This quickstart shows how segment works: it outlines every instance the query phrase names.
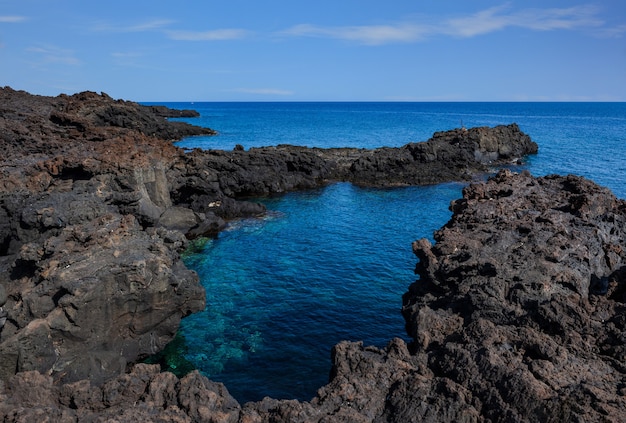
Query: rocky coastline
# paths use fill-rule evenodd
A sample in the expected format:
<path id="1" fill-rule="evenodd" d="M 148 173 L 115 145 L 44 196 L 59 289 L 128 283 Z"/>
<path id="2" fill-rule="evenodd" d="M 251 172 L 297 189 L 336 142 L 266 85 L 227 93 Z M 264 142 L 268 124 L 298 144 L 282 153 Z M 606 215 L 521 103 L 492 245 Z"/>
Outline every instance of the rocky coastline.
<path id="1" fill-rule="evenodd" d="M 178 111 L 113 99 L 105 94 L 87 92 L 46 98 L 0 87 L 0 376 L 0 414 L 6 422 L 47 421 L 259 422 L 402 421 L 619 421 L 626 413 L 626 264 L 626 203 L 589 181 L 571 176 L 534 177 L 503 170 L 486 182 L 472 183 L 452 206 L 453 219 L 435 234 L 435 246 L 423 239 L 414 243 L 419 278 L 403 297 L 403 312 L 411 344 L 394 338 L 384 350 L 346 341 L 333 348 L 331 379 L 310 402 L 266 399 L 257 403 L 237 404 L 224 386 L 194 372 L 180 379 L 156 366 L 135 363 L 163 348 L 174 336 L 182 318 L 204 307 L 205 294 L 196 274 L 186 268 L 179 257 L 191 238 L 217 235 L 229 219 L 264 214 L 264 207 L 245 198 L 311 188 L 341 180 L 368 186 L 393 186 L 479 180 L 497 168 L 510 166 L 537 152 L 537 145 L 515 125 L 437 132 L 429 141 L 373 150 L 305 148 L 285 145 L 234 151 L 182 151 L 171 142 L 185 136 L 217 134 L 213 130 L 171 121 L 167 117 L 193 116 L 193 111 Z"/>

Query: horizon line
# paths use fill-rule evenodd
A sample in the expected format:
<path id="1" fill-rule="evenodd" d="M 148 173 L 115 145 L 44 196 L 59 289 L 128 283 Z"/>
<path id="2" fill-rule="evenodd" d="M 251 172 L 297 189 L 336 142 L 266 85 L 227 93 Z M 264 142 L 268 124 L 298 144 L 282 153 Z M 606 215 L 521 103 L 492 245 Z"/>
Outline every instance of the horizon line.
<path id="1" fill-rule="evenodd" d="M 140 103 L 626 103 L 626 100 L 130 100 Z"/>

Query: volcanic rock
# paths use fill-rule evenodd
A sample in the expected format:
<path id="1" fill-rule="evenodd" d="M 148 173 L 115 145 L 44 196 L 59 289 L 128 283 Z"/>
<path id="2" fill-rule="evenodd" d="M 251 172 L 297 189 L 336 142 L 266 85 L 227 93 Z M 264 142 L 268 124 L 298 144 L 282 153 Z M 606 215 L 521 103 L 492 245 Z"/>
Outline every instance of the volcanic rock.
<path id="1" fill-rule="evenodd" d="M 536 145 L 514 125 L 437 133 L 427 143 L 415 143 L 396 149 L 312 149 L 285 145 L 248 150 L 184 152 L 170 142 L 183 136 L 214 135 L 215 131 L 165 119 L 179 114 L 154 106 L 144 106 L 90 92 L 54 97 L 35 96 L 6 87 L 0 90 L 0 305 L 0 413 L 5 421 L 97 421 L 114 418 L 118 421 L 401 421 L 427 419 L 479 421 L 493 416 L 500 405 L 515 417 L 511 399 L 518 399 L 538 416 L 537 398 L 551 402 L 540 416 L 553 416 L 560 397 L 581 403 L 593 392 L 608 417 L 622 409 L 621 384 L 610 393 L 602 391 L 623 374 L 616 364 L 623 356 L 623 321 L 618 317 L 624 294 L 622 261 L 620 217 L 616 200 L 588 183 L 569 183 L 571 195 L 537 220 L 525 221 L 514 229 L 528 238 L 540 222 L 543 230 L 558 230 L 558 238 L 535 235 L 548 246 L 541 266 L 560 266 L 557 289 L 544 281 L 497 283 L 493 298 L 462 284 L 459 274 L 489 279 L 506 274 L 499 259 L 505 250 L 494 248 L 489 263 L 478 260 L 485 255 L 444 258 L 438 249 L 421 242 L 421 281 L 405 297 L 404 311 L 413 344 L 393 339 L 385 350 L 344 342 L 334 349 L 331 382 L 310 402 L 266 400 L 240 407 L 223 387 L 194 372 L 182 379 L 136 362 L 162 349 L 174 337 L 181 318 L 204 307 L 205 296 L 196 274 L 185 267 L 180 257 L 190 238 L 217 235 L 229 219 L 264 214 L 264 206 L 245 200 L 252 196 L 307 189 L 340 180 L 366 185 L 387 186 L 471 179 L 536 152 Z M 473 376 L 484 369 L 477 364 L 464 373 L 452 363 L 484 363 L 473 343 L 486 342 L 470 336 L 492 333 L 471 321 L 473 306 L 484 310 L 481 321 L 491 317 L 491 326 L 517 328 L 517 337 L 505 342 L 523 352 L 509 367 L 555 354 L 565 361 L 552 362 L 560 376 L 540 394 L 530 382 L 507 397 L 500 385 L 512 372 Z M 561 339 L 552 340 L 562 328 L 576 346 L 593 341 L 604 357 L 603 366 L 586 363 L 597 358 L 594 348 L 575 349 Z M 542 332 L 543 344 L 532 349 L 523 343 L 527 327 Z M 531 198 L 561 198 L 526 176 L 538 192 L 520 191 Z M 548 297 L 542 290 L 587 299 L 573 305 Z M 560 214 L 592 216 L 572 231 Z M 478 203 L 469 198 L 455 206 L 459 221 Z M 552 371 L 549 363 L 540 362 L 520 380 Z M 565 374 L 565 363 L 575 363 L 586 384 Z M 604 331 L 587 321 L 584 312 L 605 319 Z M 499 198 L 515 199 L 518 187 L 509 183 Z M 585 250 L 579 236 L 605 237 Z M 456 282 L 470 299 L 442 288 Z M 528 278 L 551 274 L 542 267 L 531 267 Z M 610 213 L 594 233 L 602 209 Z M 479 224 L 473 223 L 457 229 L 464 234 Z M 575 324 L 587 325 L 585 331 L 574 332 Z M 482 248 L 478 240 L 463 249 Z M 573 247 L 561 248 L 567 240 Z M 521 269 L 516 277 L 527 277 Z M 589 277 L 588 283 L 575 278 Z"/>
<path id="2" fill-rule="evenodd" d="M 112 379 L 101 386 L 95 386 L 87 380 L 56 386 L 52 378 L 33 371 L 18 373 L 9 380 L 5 398 L 0 397 L 0 413 L 6 422 L 89 422 L 104 421 L 127 422 L 213 422 L 234 423 L 238 421 L 240 406 L 228 393 L 222 384 L 210 381 L 195 371 L 180 379 L 169 373 L 161 373 L 158 365 L 139 364 L 128 373 Z"/>
<path id="3" fill-rule="evenodd" d="M 384 350 L 344 341 L 334 348 L 331 381 L 309 402 L 265 400 L 243 406 L 241 421 L 320 422 L 564 422 L 621 422 L 626 415 L 625 354 L 626 313 L 626 201 L 616 199 L 608 190 L 577 176 L 550 176 L 539 178 L 503 170 L 487 182 L 466 187 L 463 198 L 451 204 L 454 215 L 444 227 L 435 233 L 435 245 L 425 238 L 414 243 L 414 252 L 420 260 L 415 271 L 420 277 L 403 297 L 403 311 L 411 344 L 394 338 Z"/>
<path id="4" fill-rule="evenodd" d="M 521 160 L 525 155 L 538 153 L 538 146 L 515 124 L 498 126 L 494 128 L 483 127 L 466 129 L 464 128 L 435 133 L 431 139 L 425 142 L 407 144 L 399 149 L 389 148 L 381 148 L 363 153 L 349 165 L 345 179 L 361 185 L 378 186 L 403 185 L 417 185 L 432 184 L 451 181 L 469 181 L 475 178 L 477 174 L 489 172 L 490 168 L 515 163 Z"/>
<path id="5" fill-rule="evenodd" d="M 72 381 L 88 378 L 97 384 L 125 371 L 128 364 L 162 349 L 174 336 L 181 318 L 204 307 L 204 292 L 195 273 L 185 268 L 178 253 L 187 245 L 183 234 L 159 223 L 162 215 L 172 207 L 165 170 L 175 161 L 179 150 L 163 140 L 185 135 L 211 134 L 215 131 L 180 123 L 170 123 L 135 103 L 114 100 L 104 94 L 83 93 L 72 96 L 40 97 L 5 88 L 0 91 L 2 110 L 0 117 L 0 144 L 4 153 L 0 168 L 0 269 L 0 282 L 5 294 L 0 331 L 0 378 L 5 380 L 16 372 L 36 370 L 53 376 L 55 381 Z M 145 135 L 157 131 L 162 139 Z"/>
<path id="6" fill-rule="evenodd" d="M 607 190 L 576 176 L 549 176 L 542 178 L 502 171 L 486 184 L 472 185 L 465 189 L 464 197 L 451 205 L 454 214 L 449 223 L 435 233 L 435 245 L 424 239 L 416 242 L 413 248 L 420 261 L 416 269 L 419 278 L 404 296 L 403 312 L 409 333 L 414 340 L 410 348 L 415 356 L 427 356 L 429 369 L 437 376 L 462 386 L 472 395 L 464 399 L 488 421 L 621 421 L 626 415 L 625 379 L 626 375 L 625 319 L 626 265 L 626 202 L 617 199 Z"/>
<path id="7" fill-rule="evenodd" d="M 194 372 L 180 380 L 170 373 L 159 373 L 157 366 L 140 365 L 100 386 L 84 380 L 60 386 L 38 372 L 23 372 L 11 377 L 0 392 L 0 413 L 8 422 L 27 421 L 47 416 L 58 421 L 92 421 L 112 417 L 121 422 L 135 420 L 167 422 L 188 421 L 270 422 L 552 422 L 622 421 L 626 414 L 625 315 L 626 291 L 626 202 L 616 199 L 608 190 L 576 176 L 551 176 L 540 178 L 503 171 L 485 183 L 471 185 L 464 190 L 464 197 L 451 205 L 454 215 L 435 235 L 435 245 L 425 238 L 414 243 L 419 278 L 404 296 L 403 312 L 412 343 L 394 338 L 384 350 L 357 342 L 343 342 L 334 347 L 330 380 L 310 402 L 268 399 L 239 406 L 223 387 Z"/>

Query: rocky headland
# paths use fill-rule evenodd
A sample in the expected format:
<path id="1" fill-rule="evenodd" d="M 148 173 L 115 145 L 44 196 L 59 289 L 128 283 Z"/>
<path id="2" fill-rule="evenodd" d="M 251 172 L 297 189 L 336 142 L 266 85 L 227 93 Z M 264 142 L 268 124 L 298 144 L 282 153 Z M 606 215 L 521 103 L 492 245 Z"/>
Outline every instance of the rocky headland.
<path id="1" fill-rule="evenodd" d="M 194 372 L 180 379 L 156 366 L 135 363 L 161 349 L 173 338 L 182 317 L 204 308 L 205 294 L 195 273 L 186 268 L 179 257 L 191 238 L 217 235 L 229 219 L 263 214 L 265 208 L 245 198 L 319 186 L 339 180 L 370 186 L 390 186 L 476 180 L 498 167 L 508 166 L 537 151 L 537 145 L 514 124 L 492 128 L 459 129 L 435 134 L 430 140 L 397 148 L 324 150 L 287 146 L 228 151 L 182 151 L 171 142 L 185 136 L 216 134 L 213 130 L 170 121 L 166 117 L 193 116 L 193 112 L 141 105 L 90 92 L 45 98 L 7 88 L 0 89 L 0 408 L 4 421 L 302 422 L 361 421 L 621 421 L 626 413 L 625 268 L 626 204 L 592 182 L 572 176 L 537 178 L 504 170 L 486 182 L 471 184 L 451 207 L 455 215 L 435 236 L 436 245 L 422 239 L 414 244 L 419 278 L 403 297 L 403 313 L 412 343 L 393 338 L 385 350 L 344 341 L 333 349 L 331 379 L 310 402 L 265 399 L 257 403 L 237 404 L 224 386 Z"/>

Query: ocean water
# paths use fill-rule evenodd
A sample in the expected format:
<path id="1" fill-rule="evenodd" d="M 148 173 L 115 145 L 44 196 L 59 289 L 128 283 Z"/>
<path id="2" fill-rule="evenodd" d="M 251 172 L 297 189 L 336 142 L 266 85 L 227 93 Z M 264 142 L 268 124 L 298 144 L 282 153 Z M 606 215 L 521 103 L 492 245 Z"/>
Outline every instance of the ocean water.
<path id="1" fill-rule="evenodd" d="M 167 351 L 167 360 L 175 371 L 195 367 L 212 379 L 223 382 L 239 402 L 256 401 L 266 396 L 283 399 L 311 400 L 317 389 L 329 381 L 331 347 L 342 340 L 362 340 L 367 345 L 383 346 L 394 337 L 407 338 L 400 313 L 401 296 L 415 279 L 413 271 L 417 260 L 411 252 L 411 242 L 422 237 L 432 238 L 432 233 L 450 219 L 449 202 L 461 196 L 462 184 L 452 183 L 431 186 L 384 189 L 367 189 L 340 182 L 323 188 L 260 199 L 270 211 L 265 218 L 235 221 L 218 238 L 197 243 L 184 257 L 188 266 L 197 271 L 207 292 L 207 309 L 184 319 L 177 339 Z M 231 149 L 239 143 L 246 148 L 282 144 L 328 147 L 363 147 L 400 146 L 410 142 L 427 140 L 434 132 L 455 128 L 516 123 L 539 144 L 539 155 L 530 157 L 525 167 L 538 176 L 554 173 L 582 175 L 610 188 L 618 197 L 626 198 L 626 103 L 164 103 L 173 108 L 194 108 L 202 117 L 183 120 L 218 130 L 219 136 L 186 138 L 177 144 L 184 148 Z"/>

